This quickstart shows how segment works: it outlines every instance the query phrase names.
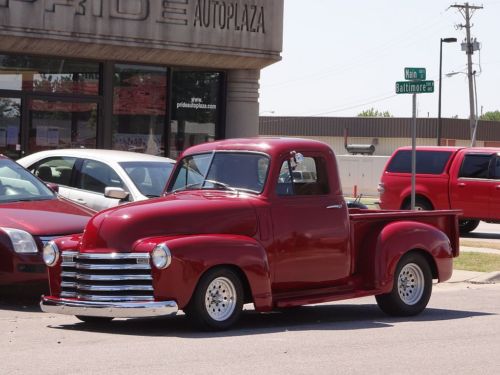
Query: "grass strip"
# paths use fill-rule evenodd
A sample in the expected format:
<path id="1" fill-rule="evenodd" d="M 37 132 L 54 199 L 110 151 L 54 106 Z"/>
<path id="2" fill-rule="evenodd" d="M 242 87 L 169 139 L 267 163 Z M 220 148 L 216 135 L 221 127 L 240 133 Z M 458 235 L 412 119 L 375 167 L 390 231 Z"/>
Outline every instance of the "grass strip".
<path id="1" fill-rule="evenodd" d="M 500 271 L 500 255 L 494 254 L 483 253 L 469 252 L 461 252 L 459 257 L 454 259 L 454 269 L 471 271 L 484 272 L 489 272 Z"/>

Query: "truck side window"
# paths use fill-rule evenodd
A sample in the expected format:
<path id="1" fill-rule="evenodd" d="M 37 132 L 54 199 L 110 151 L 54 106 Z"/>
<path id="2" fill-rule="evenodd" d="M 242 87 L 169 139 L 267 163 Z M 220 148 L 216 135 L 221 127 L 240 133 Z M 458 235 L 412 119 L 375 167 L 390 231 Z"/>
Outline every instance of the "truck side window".
<path id="1" fill-rule="evenodd" d="M 497 156 L 495 159 L 494 173 L 494 177 L 493 178 L 498 180 L 499 178 L 500 180 L 500 157 Z"/>
<path id="2" fill-rule="evenodd" d="M 486 179 L 489 177 L 489 168 L 492 155 L 478 154 L 469 154 L 465 156 L 460 170 L 459 177 L 469 178 Z"/>
<path id="3" fill-rule="evenodd" d="M 321 158 L 305 157 L 303 163 L 293 166 L 292 166 L 289 160 L 285 160 L 281 166 L 277 187 L 277 195 L 321 195 L 328 194 L 329 190 L 328 185 L 328 181 L 325 161 Z"/>

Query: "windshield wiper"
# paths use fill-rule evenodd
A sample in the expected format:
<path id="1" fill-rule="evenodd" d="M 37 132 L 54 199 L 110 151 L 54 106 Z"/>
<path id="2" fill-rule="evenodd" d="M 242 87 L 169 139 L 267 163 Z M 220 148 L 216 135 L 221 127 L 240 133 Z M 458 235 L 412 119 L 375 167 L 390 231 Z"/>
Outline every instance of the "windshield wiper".
<path id="1" fill-rule="evenodd" d="M 208 180 L 208 179 L 203 182 L 202 187 L 203 189 L 203 187 L 207 182 L 217 186 L 220 186 L 227 190 L 233 191 L 234 192 L 238 192 L 238 190 L 236 188 L 232 187 L 225 183 L 214 180 Z"/>
<path id="2" fill-rule="evenodd" d="M 202 186 L 203 182 L 196 182 L 198 183 L 194 183 L 188 184 L 184 186 L 179 188 L 172 191 L 172 193 L 175 193 L 179 191 L 186 190 L 190 189 L 190 188 L 198 185 Z"/>

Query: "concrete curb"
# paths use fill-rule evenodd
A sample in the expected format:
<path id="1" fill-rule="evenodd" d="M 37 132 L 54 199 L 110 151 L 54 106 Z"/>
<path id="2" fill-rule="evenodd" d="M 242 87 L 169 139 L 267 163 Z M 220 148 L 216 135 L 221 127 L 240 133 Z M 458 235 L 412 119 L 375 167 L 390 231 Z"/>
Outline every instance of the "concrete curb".
<path id="1" fill-rule="evenodd" d="M 474 284 L 491 284 L 500 283 L 500 272 L 496 272 L 485 273 L 484 275 L 482 275 L 465 281 Z"/>
<path id="2" fill-rule="evenodd" d="M 461 270 L 453 270 L 452 277 L 444 283 L 449 283 L 453 284 L 460 283 L 483 284 L 491 284 L 500 283 L 500 272 L 497 271 L 488 273 L 484 272 L 469 271 Z"/>

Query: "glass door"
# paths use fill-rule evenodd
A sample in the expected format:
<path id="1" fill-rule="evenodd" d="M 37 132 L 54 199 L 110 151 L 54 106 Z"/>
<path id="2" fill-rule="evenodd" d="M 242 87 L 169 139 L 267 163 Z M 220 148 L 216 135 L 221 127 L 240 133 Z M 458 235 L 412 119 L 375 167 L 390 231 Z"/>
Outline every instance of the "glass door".
<path id="1" fill-rule="evenodd" d="M 97 101 L 68 100 L 48 98 L 30 98 L 28 101 L 29 132 L 27 150 L 28 154 L 43 150 L 51 149 L 70 148 L 96 148 L 98 113 L 99 107 Z"/>
<path id="2" fill-rule="evenodd" d="M 0 154 L 3 154 L 11 158 L 16 159 L 20 157 L 21 150 L 20 137 L 21 113 L 21 98 L 0 97 Z"/>

